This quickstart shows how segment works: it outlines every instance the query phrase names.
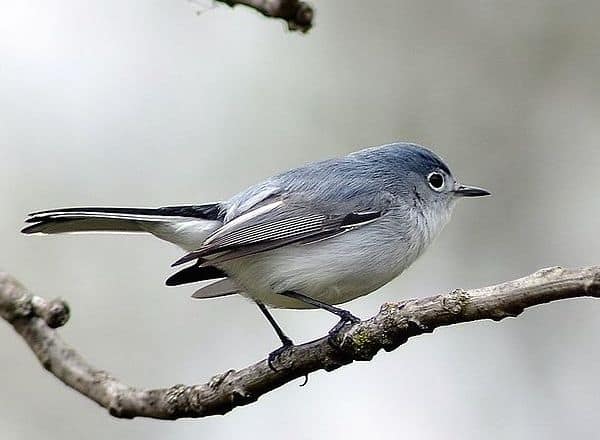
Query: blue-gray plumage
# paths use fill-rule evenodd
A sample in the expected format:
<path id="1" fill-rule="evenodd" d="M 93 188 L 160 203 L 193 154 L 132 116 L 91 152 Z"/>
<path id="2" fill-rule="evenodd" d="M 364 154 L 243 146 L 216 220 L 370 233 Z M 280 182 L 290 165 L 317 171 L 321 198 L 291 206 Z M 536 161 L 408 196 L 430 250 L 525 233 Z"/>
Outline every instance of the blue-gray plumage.
<path id="1" fill-rule="evenodd" d="M 171 285 L 216 279 L 198 290 L 193 297 L 204 298 L 237 293 L 256 301 L 275 327 L 284 344 L 289 343 L 264 306 L 288 308 L 323 308 L 351 320 L 351 314 L 333 306 L 372 292 L 397 276 L 418 258 L 446 224 L 458 198 L 489 195 L 484 189 L 460 185 L 442 160 L 428 149 L 410 143 L 394 143 L 362 150 L 343 157 L 309 164 L 274 176 L 239 193 L 227 201 L 200 205 L 153 208 L 69 208 L 33 213 L 26 221 L 31 224 L 22 231 L 28 233 L 50 233 L 97 231 L 120 232 L 147 232 L 178 245 L 189 252 L 175 264 L 193 261 L 193 265 L 176 274 L 166 282 Z"/>

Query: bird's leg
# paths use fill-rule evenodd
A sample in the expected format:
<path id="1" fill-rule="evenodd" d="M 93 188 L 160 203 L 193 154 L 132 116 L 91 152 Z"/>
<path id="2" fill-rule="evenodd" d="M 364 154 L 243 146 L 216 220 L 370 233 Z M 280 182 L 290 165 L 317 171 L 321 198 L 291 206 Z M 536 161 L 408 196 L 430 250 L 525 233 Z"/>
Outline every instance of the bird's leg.
<path id="1" fill-rule="evenodd" d="M 329 331 L 329 335 L 332 340 L 347 322 L 356 323 L 360 322 L 360 319 L 353 315 L 348 311 L 314 299 L 305 295 L 291 291 L 287 291 L 280 294 L 292 298 L 293 298 L 311 305 L 315 307 L 323 309 L 340 317 L 340 321 Z"/>
<path id="2" fill-rule="evenodd" d="M 263 303 L 255 301 L 257 305 L 266 318 L 274 329 L 280 339 L 282 343 L 282 346 L 270 353 L 268 357 L 268 365 L 273 371 L 277 371 L 273 364 L 273 363 L 277 361 L 281 355 L 281 354 L 294 345 L 293 341 L 285 334 L 274 318 Z"/>
<path id="3" fill-rule="evenodd" d="M 292 340 L 286 335 L 263 303 L 256 301 L 256 303 L 261 311 L 267 319 L 274 329 L 277 335 L 281 341 L 284 346 L 288 346 L 293 345 Z"/>

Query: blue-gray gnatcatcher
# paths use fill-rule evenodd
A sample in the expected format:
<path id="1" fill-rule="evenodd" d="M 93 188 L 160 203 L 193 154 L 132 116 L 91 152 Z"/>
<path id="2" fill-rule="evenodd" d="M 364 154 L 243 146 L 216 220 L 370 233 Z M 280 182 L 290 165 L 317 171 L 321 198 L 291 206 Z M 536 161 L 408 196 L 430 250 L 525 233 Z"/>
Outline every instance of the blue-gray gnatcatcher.
<path id="1" fill-rule="evenodd" d="M 193 294 L 194 298 L 210 298 L 238 293 L 255 301 L 275 329 L 284 346 L 271 354 L 275 356 L 292 343 L 277 324 L 265 306 L 280 308 L 322 308 L 340 316 L 340 323 L 333 329 L 339 329 L 345 322 L 358 320 L 351 313 L 335 306 L 372 292 L 396 277 L 418 258 L 446 224 L 458 198 L 490 195 L 486 190 L 459 184 L 443 161 L 428 149 L 410 143 L 393 143 L 356 152 L 344 157 L 309 164 L 274 176 L 237 194 L 227 201 L 197 205 L 150 208 L 115 208 L 95 207 L 58 209 L 33 213 L 26 220 L 30 225 L 23 229 L 24 234 L 98 231 L 119 232 L 146 232 L 177 245 L 189 252 L 174 265 L 195 261 L 192 265 L 176 273 L 166 281 L 169 286 L 211 280 Z"/>

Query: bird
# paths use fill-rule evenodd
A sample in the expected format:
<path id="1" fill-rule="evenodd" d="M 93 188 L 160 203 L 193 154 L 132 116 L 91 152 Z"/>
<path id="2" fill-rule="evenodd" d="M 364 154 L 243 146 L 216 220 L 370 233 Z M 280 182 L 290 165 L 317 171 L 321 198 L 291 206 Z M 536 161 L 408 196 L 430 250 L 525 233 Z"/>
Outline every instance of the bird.
<path id="1" fill-rule="evenodd" d="M 357 323 L 359 319 L 339 305 L 373 292 L 399 275 L 417 259 L 439 234 L 449 220 L 458 199 L 491 195 L 486 189 L 460 184 L 443 160 L 431 150 L 415 143 L 395 142 L 356 151 L 345 156 L 306 164 L 273 176 L 242 191 L 225 201 L 192 205 L 180 205 L 155 208 L 101 207 L 72 207 L 32 212 L 26 219 L 25 234 L 50 234 L 84 232 L 146 233 L 179 246 L 187 253 L 172 265 L 190 264 L 167 279 L 166 284 L 172 286 L 198 282 L 205 283 L 191 296 L 200 299 L 239 294 L 256 303 L 279 337 L 282 345 L 268 356 L 270 366 L 294 344 L 274 318 L 269 309 L 323 309 L 338 316 L 339 320 L 329 333 L 333 337 L 348 323 Z"/>

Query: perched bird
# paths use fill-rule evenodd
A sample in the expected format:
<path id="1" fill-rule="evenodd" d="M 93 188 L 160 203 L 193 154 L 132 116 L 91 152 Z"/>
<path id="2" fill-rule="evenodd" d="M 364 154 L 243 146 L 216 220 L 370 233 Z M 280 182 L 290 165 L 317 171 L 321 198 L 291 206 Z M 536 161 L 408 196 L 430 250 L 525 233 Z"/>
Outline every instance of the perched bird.
<path id="1" fill-rule="evenodd" d="M 226 201 L 197 205 L 144 208 L 77 207 L 34 212 L 25 221 L 30 224 L 22 232 L 47 234 L 96 231 L 148 233 L 179 246 L 189 252 L 173 265 L 194 262 L 169 278 L 166 285 L 173 285 L 212 280 L 194 293 L 193 298 L 209 298 L 235 294 L 240 294 L 254 301 L 275 329 L 283 345 L 269 356 L 270 363 L 292 344 L 266 307 L 298 309 L 320 308 L 340 316 L 340 321 L 331 332 L 336 332 L 348 321 L 359 321 L 349 312 L 335 306 L 372 292 L 395 278 L 419 257 L 447 223 L 456 201 L 461 198 L 490 195 L 485 189 L 459 184 L 445 163 L 431 151 L 416 144 L 392 143 L 355 152 L 344 157 L 312 163 L 279 174 L 248 188 Z"/>

